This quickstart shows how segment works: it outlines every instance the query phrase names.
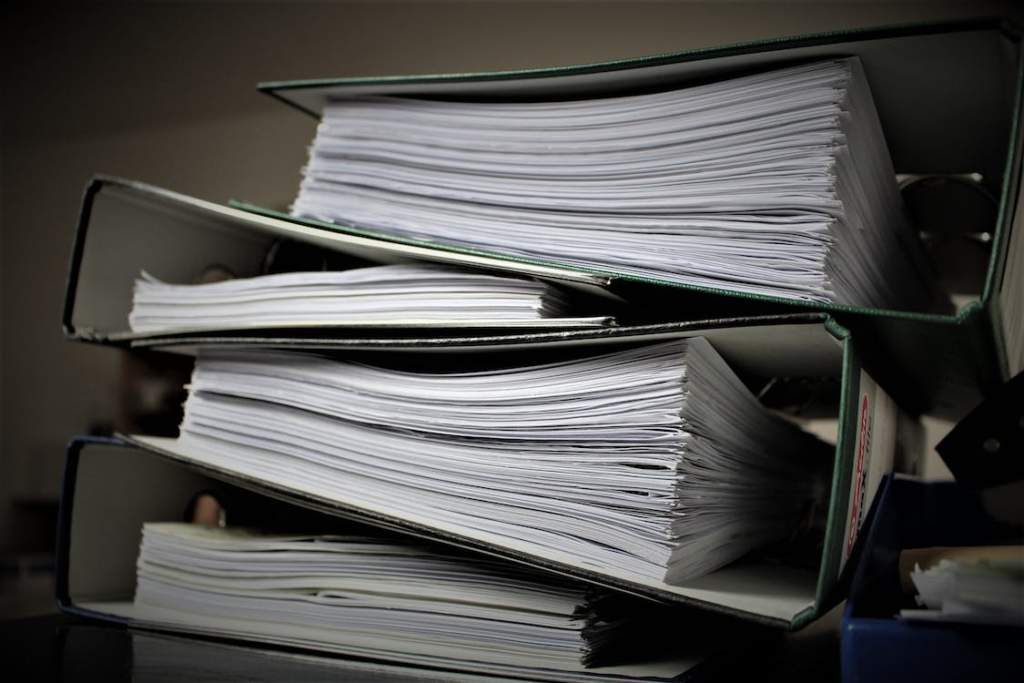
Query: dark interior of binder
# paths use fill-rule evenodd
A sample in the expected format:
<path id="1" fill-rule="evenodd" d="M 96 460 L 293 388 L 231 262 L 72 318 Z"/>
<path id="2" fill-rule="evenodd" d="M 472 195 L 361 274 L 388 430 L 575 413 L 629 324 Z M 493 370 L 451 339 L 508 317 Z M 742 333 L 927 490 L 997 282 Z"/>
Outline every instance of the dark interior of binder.
<path id="1" fill-rule="evenodd" d="M 143 522 L 188 522 L 197 496 L 211 494 L 227 509 L 226 522 L 232 525 L 259 528 L 272 532 L 337 533 L 348 531 L 366 531 L 366 527 L 267 496 L 134 448 L 115 440 L 77 442 L 72 448 L 72 478 L 64 484 L 70 506 L 63 510 L 63 579 L 58 589 L 67 604 L 91 611 L 130 619 L 136 577 L 135 566 Z"/>

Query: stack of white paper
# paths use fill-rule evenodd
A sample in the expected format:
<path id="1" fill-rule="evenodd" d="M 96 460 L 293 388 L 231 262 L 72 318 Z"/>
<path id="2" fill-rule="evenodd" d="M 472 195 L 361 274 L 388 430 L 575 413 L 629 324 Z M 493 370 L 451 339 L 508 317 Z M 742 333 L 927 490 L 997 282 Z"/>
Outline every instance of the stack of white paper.
<path id="1" fill-rule="evenodd" d="M 379 324 L 429 325 L 447 322 L 480 325 L 559 318 L 559 322 L 598 325 L 609 323 L 609 318 L 564 318 L 568 306 L 555 288 L 538 281 L 476 273 L 471 271 L 423 264 L 400 264 L 335 271 L 284 273 L 210 283 L 185 285 L 164 283 L 145 273 L 136 282 L 129 321 L 132 332 L 171 332 L 195 329 Z"/>
<path id="2" fill-rule="evenodd" d="M 330 650 L 360 657 L 461 669 L 527 673 L 575 672 L 585 676 L 584 668 L 628 622 L 603 620 L 591 602 L 599 596 L 572 582 L 543 583 L 522 571 L 477 557 L 470 561 L 438 550 L 398 541 L 366 537 L 268 535 L 244 529 L 228 529 L 180 523 L 151 523 L 144 525 L 138 563 L 134 619 L 146 624 Z M 611 678 L 680 673 L 663 664 L 611 668 Z M 676 657 L 674 664 L 678 668 L 685 660 Z"/>
<path id="3" fill-rule="evenodd" d="M 299 353 L 241 350 L 206 352 L 198 356 L 178 445 L 191 459 L 423 525 L 500 540 L 515 547 L 602 571 L 670 583 L 706 573 L 792 532 L 805 505 L 815 495 L 816 475 L 830 467 L 831 449 L 763 408 L 704 338 L 690 338 L 563 362 L 458 374 L 403 372 Z"/>
<path id="4" fill-rule="evenodd" d="M 337 100 L 327 104 L 293 210 L 294 214 L 415 238 L 686 284 L 813 301 L 920 310 L 934 307 L 934 286 L 916 235 L 907 223 L 877 113 L 858 59 L 845 57 L 666 92 L 580 100 L 528 102 L 468 102 L 380 96 Z"/>
<path id="5" fill-rule="evenodd" d="M 908 619 L 965 623 L 1024 626 L 1024 549 L 1017 548 L 1017 558 L 1000 558 L 981 560 L 942 559 L 936 566 L 924 569 L 917 565 L 910 576 L 918 593 L 917 600 L 923 609 L 902 609 L 900 616 Z"/>

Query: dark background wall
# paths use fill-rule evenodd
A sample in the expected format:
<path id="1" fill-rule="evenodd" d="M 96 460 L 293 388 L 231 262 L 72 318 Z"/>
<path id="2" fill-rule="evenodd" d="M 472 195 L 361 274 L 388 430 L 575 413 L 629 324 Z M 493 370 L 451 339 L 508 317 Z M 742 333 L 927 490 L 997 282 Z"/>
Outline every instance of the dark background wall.
<path id="1" fill-rule="evenodd" d="M 0 70 L 0 183 L 0 355 L 0 551 L 49 549 L 65 444 L 70 436 L 112 424 L 116 410 L 116 379 L 122 362 L 117 351 L 64 342 L 59 323 L 67 263 L 82 188 L 98 172 L 133 178 L 211 200 L 247 199 L 263 206 L 286 208 L 293 197 L 315 121 L 254 92 L 257 81 L 311 78 L 518 69 L 613 59 L 804 33 L 932 19 L 1002 14 L 1024 21 L 1024 11 L 1017 2 L 895 2 L 869 1 L 741 2 L 437 1 L 373 2 L 7 2 L 3 8 Z"/>

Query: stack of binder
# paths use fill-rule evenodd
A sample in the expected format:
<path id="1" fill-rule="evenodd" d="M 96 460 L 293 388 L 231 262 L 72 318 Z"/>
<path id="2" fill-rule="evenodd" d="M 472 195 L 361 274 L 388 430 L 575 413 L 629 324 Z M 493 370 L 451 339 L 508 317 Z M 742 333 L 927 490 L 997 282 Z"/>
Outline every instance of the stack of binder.
<path id="1" fill-rule="evenodd" d="M 227 518 L 265 522 L 279 502 L 396 534 L 462 549 L 462 561 L 532 571 L 536 580 L 619 594 L 672 607 L 699 621 L 711 614 L 788 630 L 808 624 L 842 599 L 871 502 L 903 452 L 901 411 L 956 416 L 1024 365 L 1022 264 L 1020 36 L 997 22 L 982 21 L 859 31 L 535 72 L 263 84 L 262 91 L 324 121 L 292 216 L 245 204 L 217 205 L 133 181 L 99 176 L 87 187 L 72 257 L 63 321 L 69 339 L 198 357 L 180 439 L 128 434 L 106 442 L 76 441 L 69 452 L 61 512 L 59 598 L 64 609 L 156 630 L 212 635 L 197 622 L 161 619 L 132 601 L 137 576 L 153 576 L 146 561 L 135 571 L 143 523 L 178 522 L 192 495 L 209 488 L 231 490 Z M 999 201 L 982 291 L 956 292 L 956 274 L 930 274 L 918 233 L 949 232 L 950 226 L 917 225 L 899 201 L 896 173 L 942 178 L 968 173 Z M 660 140 L 682 115 L 648 116 L 677 94 L 713 100 L 726 91 L 756 110 L 762 82 L 775 83 L 760 103 L 815 122 L 795 149 L 734 151 L 729 132 L 684 122 L 682 139 Z M 342 647 L 344 653 L 403 664 L 569 680 L 630 680 L 693 675 L 713 659 L 714 646 L 696 641 L 649 657 L 671 666 L 637 671 L 551 668 L 508 662 Z M 468 115 L 482 122 L 464 126 L 465 139 L 491 140 L 485 150 L 445 149 L 414 124 Z M 262 630 L 230 630 L 230 637 L 266 645 L 337 651 L 337 644 Z M 785 78 L 825 82 L 820 104 L 786 98 Z M 619 134 L 602 129 L 634 114 L 642 119 L 615 160 L 602 156 Z M 743 163 L 720 157 L 699 174 L 693 166 L 704 135 Z M 115 471 L 129 496 L 115 521 L 103 481 Z M 667 165 L 655 170 L 628 152 L 644 140 Z M 365 288 L 355 307 L 326 298 L 345 284 Z M 163 569 L 188 586 L 205 585 L 183 565 Z M 955 314 L 935 307 L 936 290 L 952 289 Z M 567 155 L 594 177 L 558 172 Z M 423 298 L 443 301 L 453 305 L 422 313 Z M 322 268 L 333 276 L 267 274 Z M 823 433 L 825 442 L 800 432 L 792 422 Z M 941 73 L 965 75 L 955 88 Z"/>

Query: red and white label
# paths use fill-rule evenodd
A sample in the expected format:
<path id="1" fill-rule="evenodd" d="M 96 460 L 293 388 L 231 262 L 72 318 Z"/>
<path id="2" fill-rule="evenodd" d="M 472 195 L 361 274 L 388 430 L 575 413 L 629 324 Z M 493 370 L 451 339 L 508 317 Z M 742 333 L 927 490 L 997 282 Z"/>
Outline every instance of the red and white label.
<path id="1" fill-rule="evenodd" d="M 891 472 L 896 449 L 897 411 L 894 401 L 862 370 L 859 384 L 861 399 L 854 443 L 855 452 L 851 460 L 851 480 L 849 484 L 849 497 L 840 560 L 840 575 L 852 552 L 866 515 L 885 475 Z"/>
<path id="2" fill-rule="evenodd" d="M 846 556 L 848 557 L 852 551 L 860 523 L 863 509 L 863 499 L 865 478 L 866 474 L 865 461 L 869 446 L 871 419 L 869 415 L 869 399 L 866 393 L 862 397 L 860 413 L 858 445 L 856 457 L 856 465 L 854 475 L 854 486 L 851 497 L 850 517 L 848 523 L 849 530 L 846 547 Z"/>

